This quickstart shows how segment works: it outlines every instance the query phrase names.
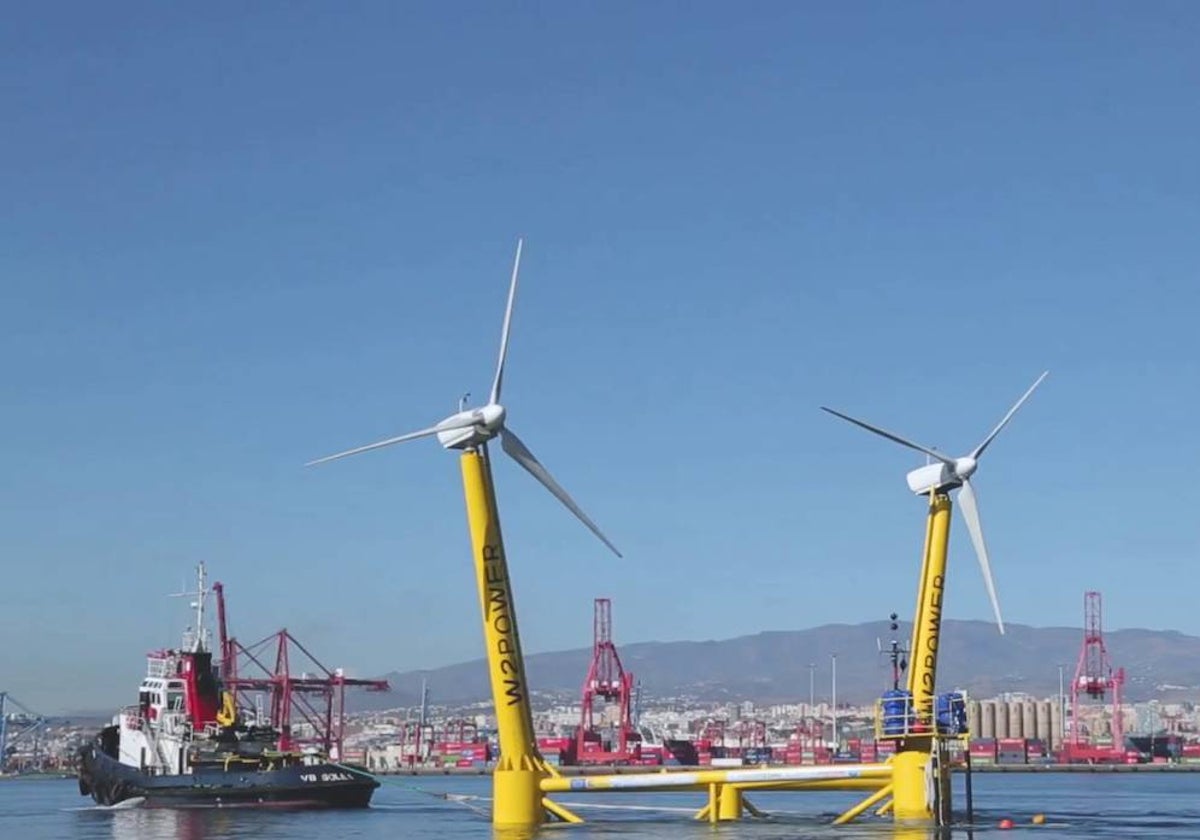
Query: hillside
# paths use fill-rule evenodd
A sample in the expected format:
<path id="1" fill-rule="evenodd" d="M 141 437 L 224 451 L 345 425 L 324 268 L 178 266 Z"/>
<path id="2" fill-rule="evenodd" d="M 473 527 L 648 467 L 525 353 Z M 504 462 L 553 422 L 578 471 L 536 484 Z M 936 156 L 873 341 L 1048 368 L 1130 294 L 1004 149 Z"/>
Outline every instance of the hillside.
<path id="1" fill-rule="evenodd" d="M 838 696 L 846 702 L 864 702 L 888 686 L 889 668 L 877 649 L 877 638 L 886 646 L 891 637 L 885 621 L 855 625 L 833 624 L 804 630 L 767 632 L 719 641 L 634 643 L 618 646 L 623 663 L 640 680 L 646 700 L 687 694 L 702 700 L 747 699 L 759 702 L 802 702 L 809 698 L 809 662 L 816 663 L 817 701 L 829 697 L 830 653 L 838 653 Z M 977 697 L 1011 690 L 1046 695 L 1058 692 L 1059 664 L 1067 664 L 1066 680 L 1072 677 L 1081 641 L 1080 628 L 1008 625 L 1003 637 L 990 622 L 948 620 L 944 624 L 939 682 L 943 687 L 965 688 Z M 1106 643 L 1115 664 L 1126 668 L 1128 700 L 1191 697 L 1200 683 L 1200 639 L 1175 632 L 1134 629 L 1106 633 Z M 432 702 L 449 706 L 488 698 L 486 667 L 482 659 L 429 670 L 386 674 L 394 689 L 389 694 L 357 694 L 351 704 L 352 709 L 378 709 L 418 704 L 422 679 L 428 679 Z M 527 655 L 528 676 L 534 692 L 576 695 L 586 672 L 591 648 Z M 903 626 L 901 639 L 908 639 L 908 628 Z"/>

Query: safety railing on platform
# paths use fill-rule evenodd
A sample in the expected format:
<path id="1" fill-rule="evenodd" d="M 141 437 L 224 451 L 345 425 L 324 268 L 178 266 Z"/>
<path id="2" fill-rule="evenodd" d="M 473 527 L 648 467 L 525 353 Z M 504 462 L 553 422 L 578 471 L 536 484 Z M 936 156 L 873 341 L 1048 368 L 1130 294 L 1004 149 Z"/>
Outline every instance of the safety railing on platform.
<path id="1" fill-rule="evenodd" d="M 876 701 L 875 718 L 876 740 L 902 739 L 911 737 L 936 735 L 942 737 L 968 739 L 970 734 L 967 723 L 966 706 L 966 696 L 962 691 L 936 695 L 933 715 L 921 714 L 915 706 L 910 691 L 894 690 L 886 693 Z"/>

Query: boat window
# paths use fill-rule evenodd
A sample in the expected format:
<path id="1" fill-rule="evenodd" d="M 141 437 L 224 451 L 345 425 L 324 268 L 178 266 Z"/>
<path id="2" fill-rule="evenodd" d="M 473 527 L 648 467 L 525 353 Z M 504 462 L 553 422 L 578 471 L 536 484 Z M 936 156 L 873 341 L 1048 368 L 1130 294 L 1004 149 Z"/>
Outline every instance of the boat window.
<path id="1" fill-rule="evenodd" d="M 183 711 L 184 707 L 184 693 L 181 691 L 168 691 L 167 696 L 167 709 L 170 711 Z"/>

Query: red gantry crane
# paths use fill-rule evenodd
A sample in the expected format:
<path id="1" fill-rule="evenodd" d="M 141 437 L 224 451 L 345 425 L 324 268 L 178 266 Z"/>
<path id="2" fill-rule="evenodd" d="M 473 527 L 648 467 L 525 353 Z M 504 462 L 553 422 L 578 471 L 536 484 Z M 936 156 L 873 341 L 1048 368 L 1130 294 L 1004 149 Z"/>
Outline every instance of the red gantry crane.
<path id="1" fill-rule="evenodd" d="M 279 749 L 286 751 L 312 746 L 320 749 L 337 760 L 345 757 L 343 747 L 346 686 L 353 686 L 375 691 L 387 691 L 388 681 L 347 678 L 340 669 L 329 670 L 284 628 L 251 645 L 245 646 L 228 634 L 223 586 L 219 581 L 212 588 L 216 594 L 221 662 L 220 674 L 224 689 L 232 694 L 239 710 L 255 709 L 254 695 L 266 695 L 269 707 L 269 724 L 280 733 Z M 292 674 L 293 658 L 304 669 L 299 676 Z M 273 657 L 273 666 L 267 663 Z"/>
<path id="2" fill-rule="evenodd" d="M 1084 636 L 1071 689 L 1071 713 L 1069 737 L 1065 738 L 1064 758 L 1068 763 L 1124 762 L 1126 758 L 1121 708 L 1121 689 L 1125 681 L 1124 668 L 1114 670 L 1103 639 L 1102 620 L 1102 601 L 1100 592 L 1090 591 L 1084 594 L 1085 617 Z M 1086 731 L 1081 715 L 1081 700 L 1103 700 L 1110 692 L 1112 700 L 1111 723 L 1111 743 L 1098 743 L 1096 739 L 1101 736 L 1100 732 Z"/>
<path id="3" fill-rule="evenodd" d="M 607 598 L 596 598 L 594 605 L 594 642 L 592 659 L 582 690 L 582 715 L 575 741 L 575 759 L 578 764 L 626 764 L 640 759 L 641 737 L 632 720 L 633 713 L 634 675 L 623 669 L 612 636 L 611 600 Z M 609 737 L 595 726 L 594 709 L 596 697 L 609 703 L 616 702 L 619 713 L 617 723 L 609 729 Z"/>

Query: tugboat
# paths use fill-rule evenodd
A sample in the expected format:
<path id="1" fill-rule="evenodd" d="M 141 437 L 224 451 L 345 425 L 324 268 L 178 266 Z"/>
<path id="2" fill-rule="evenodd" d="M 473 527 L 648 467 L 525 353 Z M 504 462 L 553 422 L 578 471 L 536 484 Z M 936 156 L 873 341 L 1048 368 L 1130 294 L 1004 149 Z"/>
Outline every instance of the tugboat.
<path id="1" fill-rule="evenodd" d="M 204 621 L 205 569 L 199 565 L 195 631 L 185 631 L 181 649 L 153 651 L 148 657 L 147 673 L 140 686 L 137 704 L 125 707 L 79 753 L 79 788 L 81 795 L 90 795 L 99 805 L 110 806 L 140 798 L 142 807 L 229 807 L 272 806 L 330 808 L 366 808 L 379 782 L 364 769 L 332 760 L 326 752 L 310 747 L 295 751 L 281 731 L 251 719 L 238 709 L 232 692 L 224 690 L 208 646 Z"/>

